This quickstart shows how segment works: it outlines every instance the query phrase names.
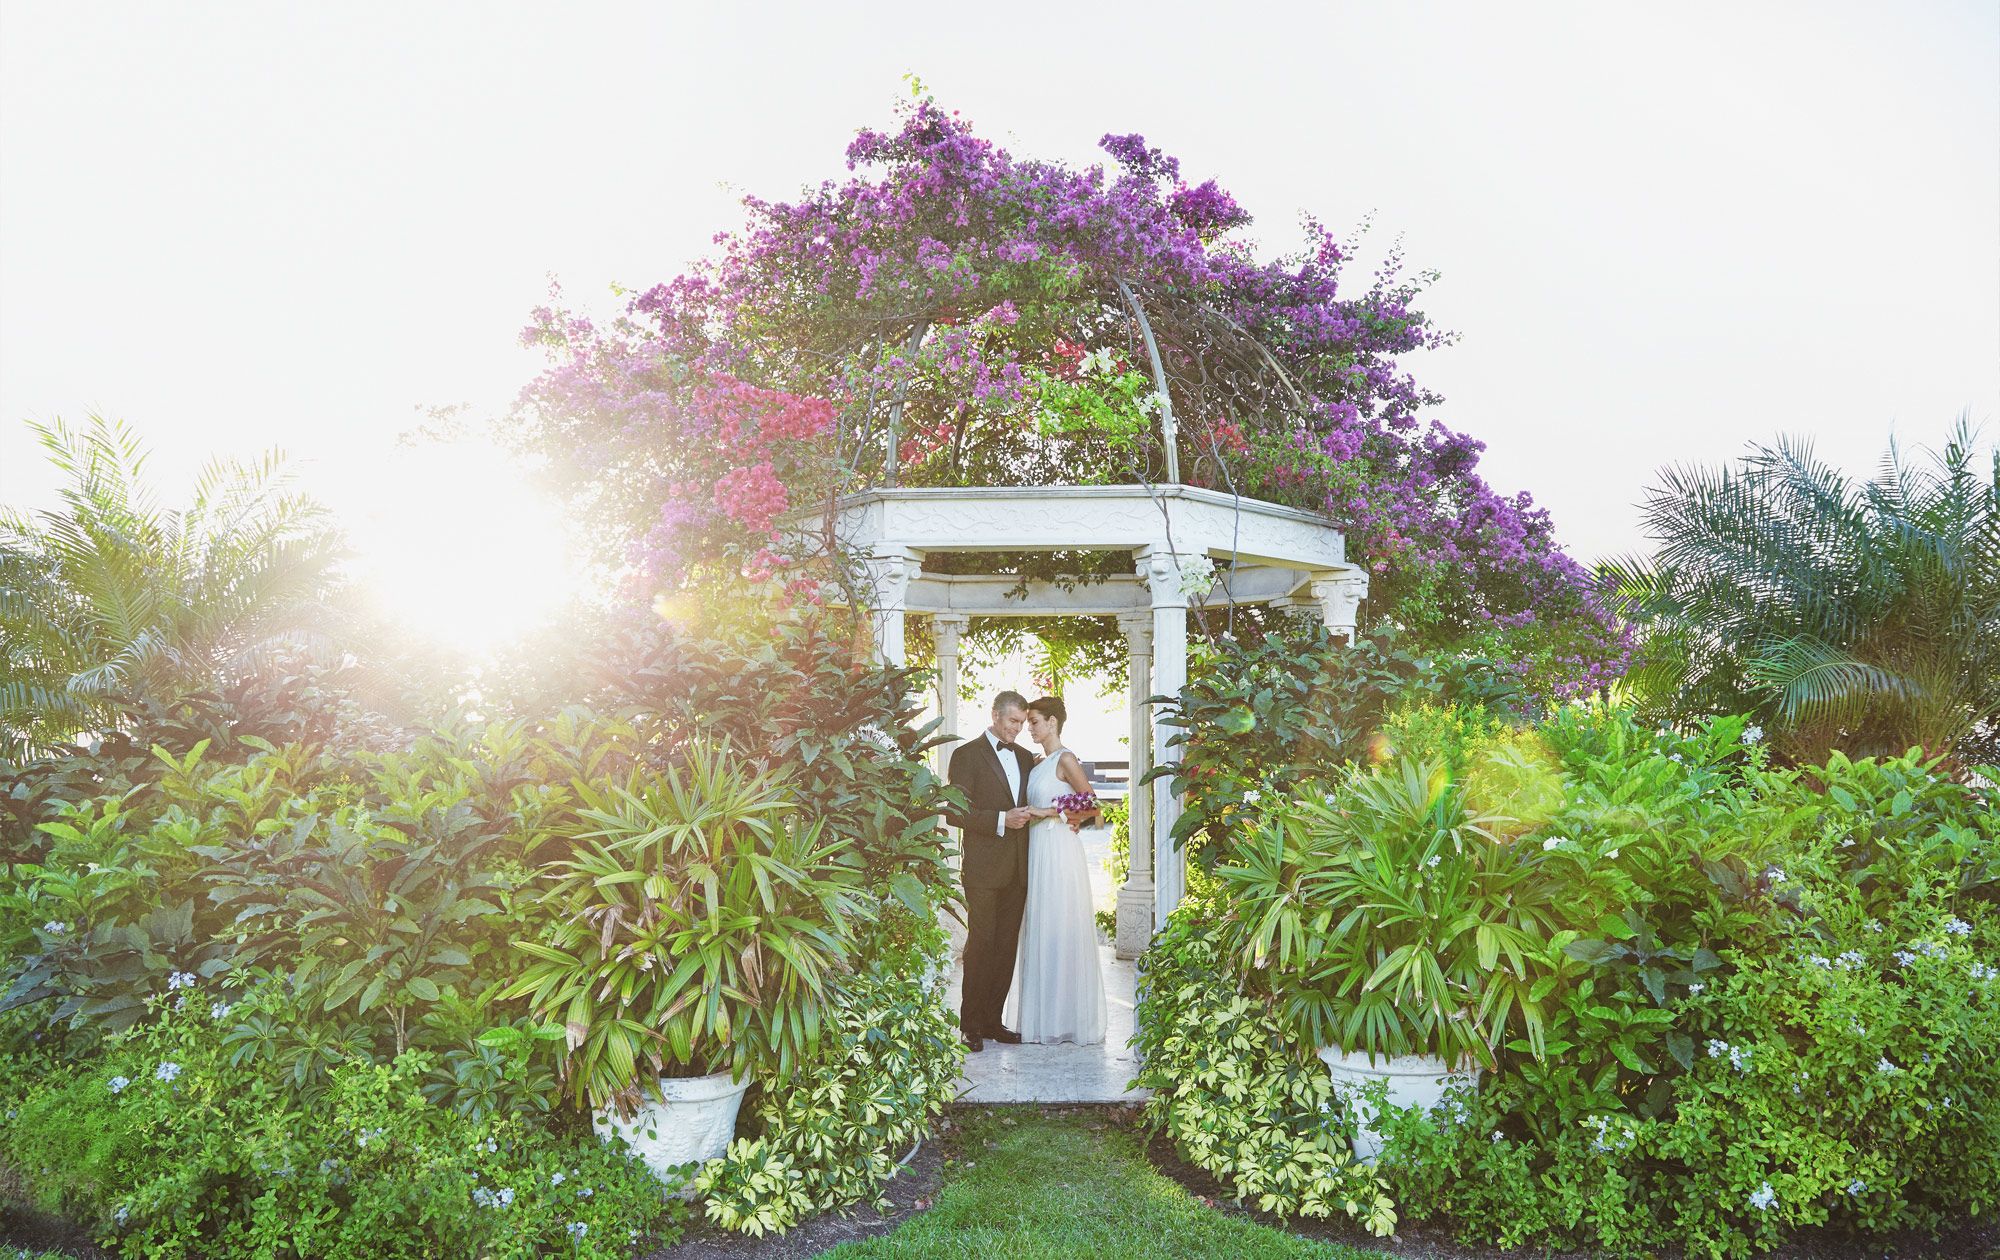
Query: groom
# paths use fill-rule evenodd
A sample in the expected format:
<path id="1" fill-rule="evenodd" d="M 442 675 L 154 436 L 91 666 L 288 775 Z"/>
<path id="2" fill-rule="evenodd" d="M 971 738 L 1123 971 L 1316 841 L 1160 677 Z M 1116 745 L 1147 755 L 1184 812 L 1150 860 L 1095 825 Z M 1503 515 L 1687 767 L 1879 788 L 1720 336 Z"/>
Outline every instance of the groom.
<path id="1" fill-rule="evenodd" d="M 963 793 L 968 803 L 965 813 L 946 817 L 961 833 L 962 879 L 967 918 L 960 1023 L 962 1039 L 971 1051 L 982 1051 L 986 1039 L 1016 1045 L 1021 1037 L 1001 1024 L 1002 1010 L 1012 979 L 1027 889 L 1027 810 L 1025 788 L 1033 758 L 1013 741 L 1027 718 L 1027 701 L 1018 692 L 1002 691 L 993 702 L 990 728 L 956 748 L 948 767 L 948 782 Z"/>

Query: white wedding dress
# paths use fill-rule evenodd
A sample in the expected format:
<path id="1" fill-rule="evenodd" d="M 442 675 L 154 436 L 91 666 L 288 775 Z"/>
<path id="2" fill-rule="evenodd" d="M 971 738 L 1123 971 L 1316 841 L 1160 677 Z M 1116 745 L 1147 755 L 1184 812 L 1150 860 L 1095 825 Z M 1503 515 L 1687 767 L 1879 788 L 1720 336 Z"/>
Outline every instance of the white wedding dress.
<path id="1" fill-rule="evenodd" d="M 1014 977 L 1003 1019 L 1025 1042 L 1102 1044 L 1106 1030 L 1106 1007 L 1089 873 L 1081 839 L 1060 816 L 1035 822 L 1029 832 L 1028 882 Z M 1028 805 L 1046 808 L 1072 789 L 1056 773 L 1064 750 L 1059 747 L 1034 766 L 1025 785 Z"/>

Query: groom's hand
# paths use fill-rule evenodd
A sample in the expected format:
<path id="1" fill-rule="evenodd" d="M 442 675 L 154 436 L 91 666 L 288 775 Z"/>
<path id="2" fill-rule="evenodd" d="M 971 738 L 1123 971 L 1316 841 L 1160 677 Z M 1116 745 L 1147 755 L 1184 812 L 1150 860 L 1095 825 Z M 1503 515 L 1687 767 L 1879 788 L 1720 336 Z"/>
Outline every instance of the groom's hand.
<path id="1" fill-rule="evenodd" d="M 1032 811 L 1030 807 L 1018 806 L 1006 812 L 1006 828 L 1011 829 L 1017 829 L 1025 825 L 1032 817 Z"/>

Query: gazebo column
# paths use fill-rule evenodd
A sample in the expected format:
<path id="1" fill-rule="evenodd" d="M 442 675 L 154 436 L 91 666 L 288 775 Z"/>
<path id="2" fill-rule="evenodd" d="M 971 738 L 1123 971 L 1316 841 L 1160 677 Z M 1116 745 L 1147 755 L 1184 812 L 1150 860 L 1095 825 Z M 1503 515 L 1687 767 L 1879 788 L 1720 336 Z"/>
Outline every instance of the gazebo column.
<path id="1" fill-rule="evenodd" d="M 950 738 L 950 742 L 939 745 L 936 751 L 937 774 L 942 778 L 946 773 L 951 755 L 960 740 L 959 720 L 960 688 L 960 637 L 968 629 L 970 618 L 964 614 L 936 614 L 932 620 L 938 671 L 938 694 L 942 733 Z"/>
<path id="2" fill-rule="evenodd" d="M 1360 569 L 1350 569 L 1341 572 L 1315 576 L 1310 583 L 1312 595 L 1330 632 L 1351 642 L 1355 636 L 1359 603 L 1367 596 L 1369 585 L 1368 573 Z"/>
<path id="3" fill-rule="evenodd" d="M 1142 790 L 1138 784 L 1153 762 L 1149 755 L 1152 733 L 1148 698 L 1152 693 L 1152 615 L 1149 611 L 1121 614 L 1117 620 L 1127 642 L 1129 669 L 1130 761 L 1128 807 L 1129 864 L 1127 877 L 1117 895 L 1115 949 L 1118 958 L 1136 958 L 1147 948 L 1153 934 L 1155 887 L 1153 875 L 1151 784 Z"/>
<path id="4" fill-rule="evenodd" d="M 875 551 L 864 559 L 864 565 L 870 589 L 870 606 L 874 632 L 874 653 L 879 662 L 898 668 L 904 667 L 907 660 L 904 620 L 909 583 L 922 568 L 919 554 L 905 547 Z"/>
<path id="5" fill-rule="evenodd" d="M 1183 581 L 1184 567 L 1193 564 L 1198 557 L 1148 548 L 1140 557 L 1139 570 L 1148 587 L 1151 605 L 1154 694 L 1175 696 L 1186 681 L 1187 634 L 1185 625 L 1191 596 Z M 1184 855 L 1172 839 L 1172 830 L 1181 813 L 1180 801 L 1169 778 L 1163 777 L 1153 783 L 1153 860 L 1155 891 L 1155 924 L 1163 924 L 1182 898 L 1185 886 Z M 1151 714 L 1152 747 L 1149 765 L 1160 766 L 1173 757 L 1166 744 L 1177 728 L 1166 725 L 1159 710 Z"/>

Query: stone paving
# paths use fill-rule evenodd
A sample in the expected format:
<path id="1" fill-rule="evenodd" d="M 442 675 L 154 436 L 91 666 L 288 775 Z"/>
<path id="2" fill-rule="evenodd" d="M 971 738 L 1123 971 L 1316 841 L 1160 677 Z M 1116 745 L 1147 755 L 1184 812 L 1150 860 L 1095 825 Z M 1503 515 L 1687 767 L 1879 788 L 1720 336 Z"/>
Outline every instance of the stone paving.
<path id="1" fill-rule="evenodd" d="M 1103 1045 L 1002 1045 L 991 1042 L 978 1054 L 969 1054 L 959 1086 L 959 1101 L 975 1103 L 1137 1101 L 1149 1093 L 1127 1086 L 1138 1068 L 1137 1057 L 1128 1044 L 1134 1030 L 1135 963 L 1115 958 L 1110 943 L 1099 943 L 1107 998 L 1107 1035 Z M 1092 828 L 1083 833 L 1096 901 L 1101 908 L 1109 908 L 1115 896 L 1102 862 L 1108 851 L 1108 829 Z M 959 970 L 955 965 L 949 993 L 950 1010 L 957 1010 Z"/>

